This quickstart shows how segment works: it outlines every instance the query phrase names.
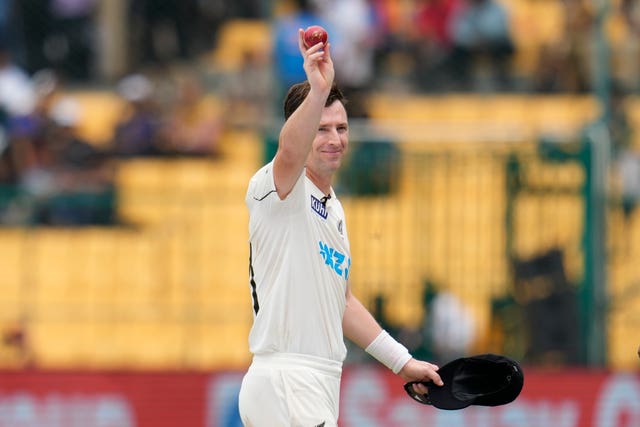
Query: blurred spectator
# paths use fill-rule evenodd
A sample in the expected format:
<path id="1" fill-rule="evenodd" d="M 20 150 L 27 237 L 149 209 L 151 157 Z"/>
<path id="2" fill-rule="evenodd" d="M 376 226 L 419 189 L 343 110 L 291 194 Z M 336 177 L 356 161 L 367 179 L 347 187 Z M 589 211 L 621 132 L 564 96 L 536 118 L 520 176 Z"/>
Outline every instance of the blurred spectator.
<path id="1" fill-rule="evenodd" d="M 580 338 L 578 318 L 579 309 L 578 286 L 570 280 L 566 273 L 566 254 L 562 248 L 552 247 L 524 257 L 511 257 L 512 288 L 512 296 L 521 309 L 523 323 L 521 333 L 527 338 L 522 344 L 523 358 L 529 363 L 549 366 L 574 365 L 580 361 Z M 520 328 L 511 325 L 510 329 L 514 332 Z M 503 311 L 504 315 L 516 315 L 512 312 Z M 502 318 L 503 321 L 513 322 L 513 319 Z"/>
<path id="2" fill-rule="evenodd" d="M 489 78 L 488 82 L 492 89 L 508 89 L 510 85 L 510 62 L 514 52 L 514 46 L 511 33 L 509 17 L 504 5 L 496 0 L 466 0 L 465 4 L 459 8 L 452 18 L 451 23 L 452 50 L 450 66 L 457 85 L 462 89 L 470 89 L 472 84 L 485 70 L 489 72 Z"/>
<path id="3" fill-rule="evenodd" d="M 383 61 L 384 56 L 388 53 L 391 44 L 390 41 L 393 37 L 394 30 L 393 25 L 393 18 L 388 5 L 397 3 L 386 0 L 369 0 L 373 13 L 372 17 L 378 38 L 374 60 L 375 68 L 379 67 Z"/>
<path id="4" fill-rule="evenodd" d="M 266 18 L 268 14 L 266 9 L 271 2 L 266 2 L 263 0 L 225 0 L 222 2 L 226 3 L 227 13 L 228 17 L 232 18 L 249 19 L 259 19 Z"/>
<path id="5" fill-rule="evenodd" d="M 24 127 L 29 127 L 28 118 L 35 106 L 35 92 L 31 81 L 25 71 L 16 65 L 12 59 L 2 39 L 0 39 L 0 187 L 0 216 L 4 217 L 11 206 L 15 197 L 15 185 L 19 180 L 20 173 L 19 166 L 15 162 L 18 149 L 14 142 L 13 134 L 21 132 Z"/>
<path id="6" fill-rule="evenodd" d="M 332 30 L 327 23 L 321 17 L 312 0 L 294 0 L 292 9 L 284 12 L 281 16 L 277 16 L 273 24 L 274 38 L 273 46 L 274 74 L 279 79 L 275 81 L 278 95 L 274 100 L 276 105 L 280 107 L 286 91 L 292 84 L 306 80 L 306 75 L 303 68 L 303 59 L 299 52 L 298 41 L 298 29 L 304 29 L 312 25 L 321 25 L 328 31 L 330 44 L 332 40 Z"/>
<path id="7" fill-rule="evenodd" d="M 97 11 L 97 0 L 50 0 L 52 24 L 51 33 L 45 42 L 45 53 L 50 63 L 65 79 L 81 81 L 87 81 L 92 77 L 96 44 L 94 37 L 96 33 L 95 18 Z"/>
<path id="8" fill-rule="evenodd" d="M 16 17 L 16 25 L 20 44 L 24 51 L 19 59 L 29 73 L 31 74 L 41 69 L 49 67 L 50 63 L 45 54 L 45 45 L 52 30 L 52 20 L 50 4 L 52 0 L 14 0 L 14 13 Z"/>
<path id="9" fill-rule="evenodd" d="M 368 0 L 322 0 L 318 2 L 320 12 L 323 18 L 331 26 L 330 40 L 332 44 L 332 56 L 335 65 L 336 79 L 340 84 L 349 102 L 349 116 L 355 118 L 365 116 L 364 98 L 374 79 L 374 54 L 376 50 L 378 39 L 374 25 L 374 11 Z"/>
<path id="10" fill-rule="evenodd" d="M 563 40 L 564 44 L 562 47 L 565 58 L 564 65 L 564 72 L 567 76 L 565 80 L 567 85 L 566 90 L 572 92 L 577 92 L 581 93 L 589 90 L 590 86 L 590 74 L 592 51 L 593 47 L 592 38 L 592 29 L 595 17 L 591 6 L 591 2 L 586 0 L 563 0 L 565 24 L 565 28 Z"/>
<path id="11" fill-rule="evenodd" d="M 196 74 L 186 72 L 179 76 L 177 80 L 178 85 L 176 99 L 171 103 L 171 107 L 166 116 L 164 129 L 165 135 L 163 139 L 166 144 L 163 148 L 164 153 L 178 155 L 215 156 L 220 155 L 220 141 L 223 131 L 222 111 L 218 102 L 214 97 L 205 93 L 200 80 Z"/>
<path id="12" fill-rule="evenodd" d="M 132 58 L 134 66 L 162 63 L 176 59 L 185 60 L 189 59 L 193 54 L 192 50 L 194 38 L 198 29 L 200 16 L 198 10 L 197 0 L 129 0 L 129 10 L 131 22 L 132 38 Z"/>
<path id="13" fill-rule="evenodd" d="M 8 133 L 4 125 L 0 124 L 0 215 L 3 212 L 10 198 L 7 192 L 17 180 L 17 172 L 15 169 L 9 144 L 9 138 Z"/>
<path id="14" fill-rule="evenodd" d="M 10 15 L 12 7 L 13 0 L 0 0 L 0 38 L 6 37 L 6 33 L 9 23 Z"/>
<path id="15" fill-rule="evenodd" d="M 197 11 L 199 18 L 192 23 L 194 30 L 194 38 L 195 54 L 208 51 L 217 44 L 217 38 L 219 30 L 222 25 L 228 17 L 227 5 L 228 1 L 222 0 L 197 0 L 198 7 Z"/>
<path id="16" fill-rule="evenodd" d="M 568 75 L 565 71 L 565 60 L 564 55 L 556 46 L 546 44 L 542 45 L 537 53 L 536 65 L 532 81 L 534 90 L 540 93 L 560 93 L 568 90 L 573 87 L 572 82 L 567 80 Z"/>
<path id="17" fill-rule="evenodd" d="M 0 0 L 0 42 L 4 43 L 7 46 L 11 46 L 12 38 L 13 35 L 12 32 L 14 24 L 12 21 L 14 20 L 14 0 Z"/>
<path id="18" fill-rule="evenodd" d="M 426 313 L 423 331 L 426 331 L 427 337 L 426 341 L 430 346 L 435 362 L 443 363 L 469 354 L 477 332 L 476 327 L 476 322 L 470 309 L 455 295 L 447 291 L 438 291 L 432 283 L 427 283 L 424 292 L 424 301 Z"/>
<path id="19" fill-rule="evenodd" d="M 50 70 L 42 70 L 33 75 L 32 81 L 35 94 L 35 104 L 31 112 L 16 118 L 12 121 L 9 129 L 10 145 L 12 164 L 18 176 L 23 179 L 45 162 L 49 135 L 55 124 L 50 116 L 52 107 L 58 95 L 59 89 L 59 82 L 56 75 Z"/>
<path id="20" fill-rule="evenodd" d="M 590 6 L 583 0 L 562 0 L 563 9 L 564 25 L 562 38 L 556 43 L 549 45 L 542 46 L 539 53 L 534 82 L 535 91 L 546 93 L 583 93 L 590 89 L 590 63 L 592 44 L 591 32 L 594 16 Z"/>
<path id="21" fill-rule="evenodd" d="M 34 113 L 14 120 L 10 134 L 11 163 L 16 173 L 16 197 L 2 217 L 5 222 L 17 224 L 71 225 L 110 224 L 114 219 L 113 194 L 113 172 L 110 163 L 104 154 L 76 135 L 75 128 L 81 113 L 79 105 L 72 98 L 56 98 L 52 92 L 42 90 Z"/>
<path id="22" fill-rule="evenodd" d="M 415 12 L 415 24 L 416 32 L 414 41 L 416 53 L 416 75 L 418 87 L 424 90 L 430 91 L 447 90 L 446 81 L 450 72 L 446 67 L 451 51 L 452 43 L 450 31 L 452 18 L 461 5 L 461 0 L 418 0 Z"/>
<path id="23" fill-rule="evenodd" d="M 79 137 L 76 131 L 76 126 L 81 117 L 80 106 L 71 98 L 64 97 L 57 100 L 50 110 L 51 117 L 56 126 L 49 133 L 47 143 L 47 155 L 41 167 L 44 178 L 50 182 L 43 182 L 38 175 L 35 180 L 26 182 L 28 190 L 34 195 L 41 197 L 41 202 L 37 207 L 34 220 L 39 224 L 62 226 L 93 225 L 104 225 L 113 224 L 115 220 L 114 197 L 114 169 L 107 155 Z"/>
<path id="24" fill-rule="evenodd" d="M 5 43 L 4 40 L 0 39 L 0 109 L 7 118 L 26 115 L 30 114 L 33 109 L 35 101 L 35 94 L 31 80 L 25 70 L 18 66 L 11 56 Z"/>
<path id="25" fill-rule="evenodd" d="M 619 6 L 619 11 L 626 25 L 626 33 L 627 37 L 625 37 L 620 48 L 623 50 L 622 61 L 623 72 L 625 81 L 631 90 L 636 91 L 640 89 L 640 1 L 636 0 L 621 0 Z"/>
<path id="26" fill-rule="evenodd" d="M 114 182 L 113 167 L 104 153 L 79 137 L 75 129 L 81 117 L 80 106 L 71 98 L 59 98 L 51 108 L 51 117 L 55 124 L 48 137 L 46 162 L 43 166 L 52 179 L 51 191 L 47 196 L 44 204 L 40 205 L 36 213 L 36 223 L 51 225 L 106 225 L 113 224 L 115 220 L 114 197 Z"/>
<path id="27" fill-rule="evenodd" d="M 635 34 L 640 35 L 640 2 L 637 0 L 620 0 L 619 6 L 621 14 L 630 30 Z"/>
<path id="28" fill-rule="evenodd" d="M 413 10 L 409 5 L 413 6 L 413 2 L 408 2 L 393 0 L 369 0 L 372 6 L 374 26 L 376 30 L 376 48 L 374 54 L 375 84 L 376 88 L 396 92 L 407 92 L 414 89 L 412 78 L 415 72 L 416 61 L 413 42 L 414 28 L 414 17 Z"/>
<path id="29" fill-rule="evenodd" d="M 272 99 L 273 77 L 270 71 L 269 58 L 265 52 L 245 51 L 240 68 L 237 72 L 230 73 L 226 79 L 222 88 L 227 106 L 225 113 L 225 122 L 233 127 L 246 128 L 258 130 L 267 128 L 273 119 L 274 114 L 273 109 L 274 104 Z"/>
<path id="30" fill-rule="evenodd" d="M 112 143 L 112 151 L 115 156 L 124 158 L 129 157 L 157 155 L 161 153 L 161 130 L 162 122 L 153 98 L 154 86 L 150 79 L 140 74 L 132 74 L 124 78 L 118 83 L 117 92 L 126 103 L 126 108 L 114 131 L 114 137 Z"/>
<path id="31" fill-rule="evenodd" d="M 25 117 L 12 121 L 8 135 L 7 145 L 0 158 L 0 221 L 4 224 L 16 224 L 21 225 L 30 223 L 32 216 L 33 205 L 32 200 L 29 196 L 23 198 L 22 184 L 35 168 L 36 164 L 36 154 L 35 147 L 36 129 L 33 122 Z"/>
<path id="32" fill-rule="evenodd" d="M 191 50 L 192 54 L 206 53 L 217 44 L 217 39 L 218 31 L 225 22 L 225 21 L 237 19 L 260 20 L 269 20 L 273 3 L 281 3 L 262 0 L 195 0 L 197 16 L 190 20 L 189 24 L 194 32 L 194 43 L 190 44 L 196 48 Z"/>
<path id="33" fill-rule="evenodd" d="M 30 340 L 27 331 L 27 321 L 24 319 L 20 319 L 13 324 L 6 327 L 2 332 L 2 342 L 0 354 L 4 356 L 2 361 L 2 365 L 20 369 L 34 368 L 34 355 L 30 344 Z"/>
<path id="34" fill-rule="evenodd" d="M 607 123 L 612 142 L 612 155 L 616 155 L 627 152 L 632 149 L 632 139 L 633 133 L 632 126 L 627 113 L 627 106 L 628 90 L 621 81 L 614 80 L 609 83 L 609 111 L 607 115 Z"/>
<path id="35" fill-rule="evenodd" d="M 629 150 L 619 155 L 616 159 L 617 163 L 616 167 L 619 175 L 621 186 L 621 194 L 623 211 L 626 221 L 630 219 L 637 206 L 640 201 L 640 152 Z"/>
<path id="36" fill-rule="evenodd" d="M 633 129 L 628 117 L 627 106 L 628 93 L 622 82 L 614 80 L 611 84 L 610 97 L 610 107 L 607 117 L 607 125 L 612 145 L 613 167 L 620 179 L 623 211 L 627 220 L 631 216 L 640 200 L 640 154 L 632 145 Z"/>

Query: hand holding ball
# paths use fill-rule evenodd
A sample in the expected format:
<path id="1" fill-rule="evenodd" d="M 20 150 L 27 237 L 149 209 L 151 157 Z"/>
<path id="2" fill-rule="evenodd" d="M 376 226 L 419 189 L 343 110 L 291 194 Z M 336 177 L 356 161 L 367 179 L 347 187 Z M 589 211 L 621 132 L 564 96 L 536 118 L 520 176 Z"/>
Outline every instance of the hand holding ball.
<path id="1" fill-rule="evenodd" d="M 326 45 L 328 38 L 328 34 L 326 30 L 322 27 L 318 25 L 312 25 L 307 28 L 304 33 L 304 43 L 306 48 L 309 48 L 321 42 L 323 46 Z"/>

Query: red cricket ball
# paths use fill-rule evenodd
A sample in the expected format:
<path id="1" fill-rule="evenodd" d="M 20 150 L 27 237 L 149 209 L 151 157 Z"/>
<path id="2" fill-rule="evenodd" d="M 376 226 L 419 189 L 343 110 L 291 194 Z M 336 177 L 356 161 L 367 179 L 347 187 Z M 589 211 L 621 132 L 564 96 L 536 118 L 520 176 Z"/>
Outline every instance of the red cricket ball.
<path id="1" fill-rule="evenodd" d="M 326 30 L 322 27 L 318 25 L 312 25 L 307 28 L 304 33 L 304 43 L 307 48 L 309 48 L 321 42 L 324 46 L 328 39 L 328 34 Z"/>

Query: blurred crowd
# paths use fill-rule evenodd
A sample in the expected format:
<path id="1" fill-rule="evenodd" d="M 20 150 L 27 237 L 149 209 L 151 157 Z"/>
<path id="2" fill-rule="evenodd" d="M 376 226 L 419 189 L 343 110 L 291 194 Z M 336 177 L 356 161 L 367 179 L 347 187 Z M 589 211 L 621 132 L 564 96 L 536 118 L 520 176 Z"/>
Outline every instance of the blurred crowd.
<path id="1" fill-rule="evenodd" d="M 0 0 L 0 34 L 16 62 L 30 75 L 44 68 L 53 69 L 67 80 L 93 83 L 105 77 L 99 73 L 100 51 L 115 47 L 118 35 L 125 38 L 126 73 L 150 66 L 162 65 L 172 61 L 192 61 L 215 48 L 220 30 L 226 22 L 236 19 L 263 20 L 274 24 L 273 60 L 278 76 L 288 79 L 300 76 L 295 68 L 277 67 L 289 65 L 291 42 L 284 43 L 282 36 L 291 34 L 292 26 L 322 23 L 329 27 L 343 84 L 358 88 L 409 86 L 416 91 L 488 90 L 493 91 L 518 90 L 556 92 L 589 90 L 594 38 L 593 29 L 602 16 L 593 0 L 544 0 L 545 4 L 557 2 L 562 15 L 561 28 L 555 29 L 559 36 L 536 47 L 535 68 L 525 83 L 514 69 L 513 62 L 518 54 L 517 27 L 529 24 L 514 19 L 513 9 L 520 3 L 541 3 L 537 0 L 335 0 L 128 0 L 109 3 L 104 0 Z M 615 48 L 628 58 L 625 73 L 632 75 L 640 60 L 637 34 L 640 30 L 639 0 L 616 0 L 611 3 L 609 15 L 619 15 L 628 37 Z M 110 14 L 124 19 L 123 28 L 114 26 L 114 17 L 106 18 Z"/>
<path id="2" fill-rule="evenodd" d="M 177 59 L 189 60 L 215 44 L 218 27 L 226 20 L 237 17 L 248 18 L 261 18 L 265 16 L 262 0 L 124 0 L 116 2 L 101 0 L 0 0 L 0 34 L 7 43 L 16 61 L 30 74 L 44 68 L 52 68 L 69 80 L 78 81 L 93 81 L 97 76 L 98 49 L 115 36 L 112 22 L 105 22 L 106 10 L 110 7 L 123 8 L 116 12 L 118 19 L 123 18 L 127 53 L 130 68 Z"/>
<path id="3" fill-rule="evenodd" d="M 97 71 L 98 51 L 110 34 L 102 16 L 107 0 L 0 0 L 0 223 L 72 225 L 114 223 L 116 191 L 114 173 L 116 160 L 136 156 L 220 156 L 220 138 L 227 127 L 265 128 L 278 112 L 281 99 L 287 87 L 305 78 L 296 39 L 297 29 L 313 24 L 325 25 L 329 32 L 338 81 L 348 95 L 351 117 L 367 117 L 366 95 L 374 90 L 410 93 L 483 92 L 584 93 L 592 90 L 593 25 L 599 17 L 591 0 L 561 0 L 564 19 L 560 42 L 541 46 L 533 73 L 525 80 L 513 70 L 518 50 L 509 2 L 492 0 L 125 0 L 127 64 L 123 74 L 108 80 Z M 244 50 L 240 66 L 218 75 L 213 85 L 209 77 L 215 74 L 215 64 L 201 60 L 215 49 L 221 27 L 231 19 L 268 21 L 272 32 L 271 52 Z M 126 106 L 109 142 L 98 145 L 83 138 L 76 127 L 86 113 L 75 99 L 65 96 L 70 87 L 112 88 Z M 619 47 L 629 54 L 625 73 L 635 78 L 622 82 L 618 95 L 637 89 L 640 38 L 632 37 Z M 640 0 L 620 0 L 616 5 L 630 34 L 640 34 Z"/>
<path id="4" fill-rule="evenodd" d="M 514 90 L 510 77 L 509 63 L 515 51 L 508 13 L 503 2 L 495 0 L 417 0 L 409 3 L 380 0 L 295 0 L 291 8 L 275 19 L 273 55 L 275 74 L 284 88 L 303 78 L 296 41 L 290 37 L 297 28 L 304 28 L 313 23 L 319 23 L 328 29 L 338 81 L 350 94 L 376 89 L 400 91 L 445 92 L 474 90 L 477 86 L 475 81 L 481 71 L 487 74 L 486 84 L 492 91 Z M 485 64 L 489 66 L 482 70 L 477 67 Z"/>
<path id="5" fill-rule="evenodd" d="M 610 40 L 611 69 L 633 92 L 639 89 L 640 46 L 637 35 L 640 30 L 640 0 L 613 0 L 606 10 L 591 0 L 297 0 L 291 0 L 285 14 L 274 17 L 275 33 L 274 58 L 276 75 L 286 79 L 283 85 L 301 77 L 296 68 L 295 45 L 283 38 L 299 25 L 303 28 L 311 22 L 320 22 L 327 26 L 333 43 L 339 82 L 354 89 L 383 89 L 424 93 L 469 92 L 584 93 L 593 90 L 593 63 L 597 41 L 596 28 L 601 25 L 606 37 L 610 37 L 613 20 L 619 26 L 615 31 L 622 36 Z M 542 35 L 544 25 L 554 25 L 553 35 Z M 550 23 L 526 22 L 522 19 L 552 19 Z M 533 10 L 552 12 L 551 16 L 536 16 Z M 608 10 L 607 21 L 603 19 L 603 12 Z M 527 45 L 524 53 L 521 49 L 523 41 Z M 544 9 L 533 5 L 547 5 Z"/>
<path id="6" fill-rule="evenodd" d="M 32 224 L 67 226 L 117 224 L 115 170 L 118 160 L 135 157 L 164 156 L 194 156 L 215 159 L 220 153 L 220 142 L 223 126 L 219 103 L 205 94 L 200 77 L 191 70 L 183 70 L 159 79 L 137 73 L 124 76 L 113 87 L 121 107 L 109 140 L 99 143 L 85 138 L 79 128 L 86 112 L 78 98 L 69 93 L 55 71 L 43 68 L 31 76 L 11 61 L 10 54 L 0 46 L 0 179 L 0 223 L 21 225 Z"/>
<path id="7" fill-rule="evenodd" d="M 92 145 L 78 137 L 74 127 L 81 113 L 77 105 L 67 99 L 59 99 L 53 102 L 57 87 L 56 79 L 49 71 L 41 70 L 31 78 L 21 69 L 12 63 L 7 50 L 0 46 L 0 106 L 2 110 L 0 148 L 0 184 L 2 188 L 0 210 L 3 222 L 21 224 L 32 223 L 55 224 L 109 223 L 111 212 L 109 200 L 113 189 L 107 157 Z"/>

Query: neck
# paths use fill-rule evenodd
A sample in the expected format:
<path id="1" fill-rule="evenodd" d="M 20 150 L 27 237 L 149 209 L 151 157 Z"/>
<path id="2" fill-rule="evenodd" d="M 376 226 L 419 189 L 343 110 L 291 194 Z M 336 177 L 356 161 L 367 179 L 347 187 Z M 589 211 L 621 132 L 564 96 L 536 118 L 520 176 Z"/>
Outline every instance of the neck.
<path id="1" fill-rule="evenodd" d="M 306 172 L 306 176 L 313 182 L 315 186 L 326 195 L 330 194 L 331 190 L 331 180 L 332 182 L 331 176 L 324 177 L 316 174 L 311 171 L 307 168 Z"/>

